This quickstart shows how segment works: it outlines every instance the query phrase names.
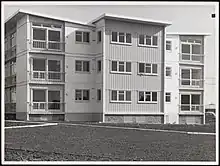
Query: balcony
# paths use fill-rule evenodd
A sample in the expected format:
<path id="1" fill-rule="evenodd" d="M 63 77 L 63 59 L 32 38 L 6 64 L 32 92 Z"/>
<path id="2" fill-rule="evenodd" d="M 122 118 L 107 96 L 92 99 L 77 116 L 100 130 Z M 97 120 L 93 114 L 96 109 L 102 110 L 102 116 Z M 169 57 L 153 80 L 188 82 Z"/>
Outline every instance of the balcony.
<path id="1" fill-rule="evenodd" d="M 15 86 L 16 84 L 16 75 L 11 75 L 13 76 L 9 76 L 5 78 L 5 87 Z"/>
<path id="2" fill-rule="evenodd" d="M 14 46 L 12 47 L 7 50 L 5 50 L 5 61 L 7 61 L 11 59 L 12 58 L 16 57 L 16 46 Z"/>
<path id="3" fill-rule="evenodd" d="M 180 60 L 179 58 L 181 64 L 182 63 L 190 63 L 203 64 L 204 62 L 204 55 L 202 54 L 194 54 L 180 53 Z"/>
<path id="4" fill-rule="evenodd" d="M 64 104 L 66 103 L 56 102 L 34 102 L 30 103 L 32 113 L 57 113 L 55 112 L 59 113 L 64 111 Z"/>
<path id="5" fill-rule="evenodd" d="M 180 83 L 179 81 L 180 85 L 180 88 L 188 88 L 186 89 L 191 88 L 203 88 L 203 80 L 201 79 L 180 79 Z"/>
<path id="6" fill-rule="evenodd" d="M 31 71 L 30 73 L 30 77 L 32 81 L 37 81 L 42 82 L 46 81 L 47 82 L 64 82 L 64 74 L 66 73 L 62 72 L 48 71 Z"/>
<path id="7" fill-rule="evenodd" d="M 16 112 L 16 103 L 5 103 L 5 112 L 7 113 Z"/>
<path id="8" fill-rule="evenodd" d="M 198 112 L 203 113 L 203 107 L 204 109 L 203 105 L 197 104 L 181 104 L 180 107 L 180 112 L 185 112 L 190 113 L 188 112 L 193 113 L 197 113 Z"/>

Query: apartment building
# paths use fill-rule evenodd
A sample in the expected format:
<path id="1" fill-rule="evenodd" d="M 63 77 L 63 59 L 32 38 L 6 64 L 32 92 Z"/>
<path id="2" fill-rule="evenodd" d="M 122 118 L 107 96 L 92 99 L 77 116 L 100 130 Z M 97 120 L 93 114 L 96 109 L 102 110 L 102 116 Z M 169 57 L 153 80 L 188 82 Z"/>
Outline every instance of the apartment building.
<path id="1" fill-rule="evenodd" d="M 166 50 L 165 71 L 166 75 L 165 82 L 165 119 L 166 123 L 186 124 L 201 124 L 205 123 L 204 90 L 204 71 L 205 49 L 204 45 L 205 41 L 205 36 L 210 34 L 192 33 L 167 33 L 166 38 Z"/>
<path id="2" fill-rule="evenodd" d="M 151 20 L 121 16 L 109 14 L 104 14 L 88 23 L 84 23 L 20 10 L 5 22 L 5 115 L 9 118 L 13 116 L 20 120 L 38 120 L 85 121 L 129 123 L 191 123 L 188 117 L 195 113 L 194 117 L 203 118 L 203 111 L 193 111 L 202 109 L 202 106 L 197 106 L 198 92 L 200 95 L 198 100 L 202 101 L 204 91 L 203 82 L 196 79 L 203 79 L 204 63 L 194 64 L 194 53 L 188 52 L 188 49 L 193 52 L 198 50 L 194 46 L 181 44 L 184 40 L 188 40 L 188 36 L 176 35 L 169 37 L 173 47 L 179 47 L 170 53 L 165 49 L 166 45 L 166 37 L 165 28 L 172 24 L 168 22 Z M 168 80 L 167 75 L 167 63 L 174 58 L 181 57 L 188 58 L 188 55 L 191 61 L 187 62 L 177 59 L 178 63 L 171 63 L 172 71 L 177 70 L 177 74 Z M 170 93 L 171 100 L 175 95 L 177 100 L 172 100 L 170 106 L 166 101 Z M 185 103 L 192 98 L 196 100 L 195 103 Z M 194 76 L 194 66 L 196 72 L 200 77 Z M 199 40 L 203 43 L 203 36 L 199 36 Z M 195 84 L 199 84 L 197 88 L 191 87 Z M 169 81 L 177 86 L 172 87 Z M 178 102 L 183 101 L 181 106 Z M 184 95 L 186 92 L 191 95 Z M 182 56 L 175 56 L 177 54 Z"/>

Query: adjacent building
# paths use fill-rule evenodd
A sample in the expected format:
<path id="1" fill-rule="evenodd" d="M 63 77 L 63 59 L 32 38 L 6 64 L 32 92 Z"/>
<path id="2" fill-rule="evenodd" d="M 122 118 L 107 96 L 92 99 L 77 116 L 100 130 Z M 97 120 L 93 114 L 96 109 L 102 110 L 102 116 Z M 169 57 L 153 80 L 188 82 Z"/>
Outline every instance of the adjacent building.
<path id="1" fill-rule="evenodd" d="M 170 34 L 166 37 L 166 32 L 165 28 L 172 24 L 168 22 L 135 18 L 108 14 L 104 14 L 88 23 L 84 23 L 20 10 L 5 22 L 5 117 L 22 120 L 38 120 L 85 121 L 131 123 L 204 123 L 204 55 L 204 35 Z"/>

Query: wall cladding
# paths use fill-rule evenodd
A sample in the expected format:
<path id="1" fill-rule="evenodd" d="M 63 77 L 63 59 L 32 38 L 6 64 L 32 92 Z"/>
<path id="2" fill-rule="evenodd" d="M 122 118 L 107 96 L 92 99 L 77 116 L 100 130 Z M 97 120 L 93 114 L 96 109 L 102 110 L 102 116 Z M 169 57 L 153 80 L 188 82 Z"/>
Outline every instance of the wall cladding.
<path id="1" fill-rule="evenodd" d="M 179 124 L 203 124 L 203 116 L 201 115 L 183 115 L 179 116 Z"/>
<path id="2" fill-rule="evenodd" d="M 164 122 L 164 116 L 162 115 L 138 115 L 140 116 L 132 115 L 105 115 L 105 122 L 108 123 L 137 123 L 154 124 L 163 124 Z"/>
<path id="3" fill-rule="evenodd" d="M 56 115 L 43 115 L 39 114 L 35 115 L 31 114 L 33 115 L 29 115 L 29 120 L 32 121 L 64 121 L 64 115 L 58 115 L 60 114 Z"/>

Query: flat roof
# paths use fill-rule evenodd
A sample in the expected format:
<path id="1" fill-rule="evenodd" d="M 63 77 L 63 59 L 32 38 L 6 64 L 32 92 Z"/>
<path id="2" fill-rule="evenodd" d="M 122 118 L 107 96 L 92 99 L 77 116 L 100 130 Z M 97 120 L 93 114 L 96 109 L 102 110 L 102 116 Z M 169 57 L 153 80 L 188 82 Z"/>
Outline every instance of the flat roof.
<path id="1" fill-rule="evenodd" d="M 61 21 L 73 23 L 82 25 L 95 27 L 95 25 L 90 24 L 83 22 L 72 20 L 64 18 L 58 17 L 53 16 L 39 13 L 27 11 L 25 10 L 20 9 L 17 11 L 12 15 L 8 18 L 6 19 L 5 23 L 9 22 L 11 20 L 16 17 L 22 16 L 22 14 L 26 14 L 33 15 L 35 16 L 48 18 Z"/>
<path id="2" fill-rule="evenodd" d="M 198 36 L 209 36 L 212 34 L 210 33 L 204 33 L 190 32 L 166 32 L 167 35 L 185 35 Z"/>
<path id="3" fill-rule="evenodd" d="M 90 22 L 88 23 L 93 24 L 101 19 L 105 18 L 106 19 L 110 19 L 123 21 L 134 22 L 139 23 L 150 24 L 157 25 L 168 26 L 172 24 L 171 22 L 165 21 L 154 20 L 146 19 L 142 18 L 132 17 L 125 16 L 112 14 L 108 13 L 105 13 L 103 14 Z"/>

